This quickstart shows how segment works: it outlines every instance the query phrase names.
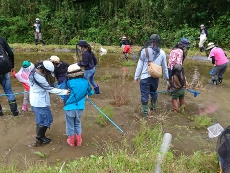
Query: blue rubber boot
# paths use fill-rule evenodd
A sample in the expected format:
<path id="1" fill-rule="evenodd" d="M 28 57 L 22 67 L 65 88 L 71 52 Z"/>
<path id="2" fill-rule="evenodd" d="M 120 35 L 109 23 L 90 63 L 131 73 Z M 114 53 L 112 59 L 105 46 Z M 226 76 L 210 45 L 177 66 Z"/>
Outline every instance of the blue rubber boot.
<path id="1" fill-rule="evenodd" d="M 98 85 L 94 88 L 95 94 L 100 94 L 99 86 Z"/>

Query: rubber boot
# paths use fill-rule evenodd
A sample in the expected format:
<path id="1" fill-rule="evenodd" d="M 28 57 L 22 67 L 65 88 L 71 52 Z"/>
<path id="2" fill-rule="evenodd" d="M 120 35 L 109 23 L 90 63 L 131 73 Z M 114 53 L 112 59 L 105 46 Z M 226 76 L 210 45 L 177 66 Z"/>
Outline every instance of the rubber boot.
<path id="1" fill-rule="evenodd" d="M 35 39 L 35 45 L 38 45 L 38 39 Z"/>
<path id="2" fill-rule="evenodd" d="M 178 113 L 178 104 L 177 100 L 173 99 L 172 100 L 173 112 L 176 113 Z"/>
<path id="3" fill-rule="evenodd" d="M 218 81 L 219 84 L 222 83 L 223 78 L 219 78 Z"/>
<path id="4" fill-rule="evenodd" d="M 183 99 L 179 99 L 180 106 L 182 109 L 183 112 L 185 108 L 185 100 Z"/>
<path id="5" fill-rule="evenodd" d="M 44 144 L 49 144 L 47 143 L 51 142 L 51 139 L 47 138 L 45 135 L 47 128 L 46 126 L 40 126 L 38 123 L 37 125 L 37 129 L 36 127 L 37 131 L 37 134 L 36 139 L 40 142 Z"/>
<path id="6" fill-rule="evenodd" d="M 148 114 L 148 103 L 142 103 L 142 116 L 145 118 L 147 118 Z"/>
<path id="7" fill-rule="evenodd" d="M 153 101 L 151 98 L 150 109 L 151 110 L 156 110 L 156 101 Z"/>
<path id="8" fill-rule="evenodd" d="M 22 109 L 22 110 L 26 112 L 27 110 L 28 112 L 28 109 L 27 104 L 23 104 Z"/>
<path id="9" fill-rule="evenodd" d="M 12 112 L 14 116 L 16 116 L 20 113 L 19 112 L 17 108 L 16 100 L 9 102 L 11 112 Z"/>
<path id="10" fill-rule="evenodd" d="M 76 144 L 77 146 L 81 146 L 82 142 L 81 134 L 77 135 L 76 136 Z"/>
<path id="11" fill-rule="evenodd" d="M 0 116 L 3 116 L 2 107 L 0 103 Z"/>
<path id="12" fill-rule="evenodd" d="M 42 40 L 39 41 L 42 42 L 43 45 L 45 45 L 45 42 Z"/>
<path id="13" fill-rule="evenodd" d="M 212 81 L 214 85 L 218 85 L 218 84 L 217 80 L 212 80 Z"/>
<path id="14" fill-rule="evenodd" d="M 74 145 L 75 147 L 75 139 L 74 138 L 75 136 L 74 135 L 69 137 L 68 136 L 67 142 L 69 145 L 73 147 Z"/>
<path id="15" fill-rule="evenodd" d="M 99 86 L 98 85 L 94 88 L 95 94 L 100 94 Z"/>

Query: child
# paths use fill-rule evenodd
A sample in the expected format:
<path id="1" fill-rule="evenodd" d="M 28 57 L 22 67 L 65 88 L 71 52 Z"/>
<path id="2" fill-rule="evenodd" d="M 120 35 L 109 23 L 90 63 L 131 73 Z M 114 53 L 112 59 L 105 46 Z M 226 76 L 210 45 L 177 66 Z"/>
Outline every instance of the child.
<path id="1" fill-rule="evenodd" d="M 97 64 L 97 60 L 94 54 L 91 49 L 91 47 L 85 40 L 81 40 L 76 44 L 81 47 L 82 55 L 82 61 L 78 62 L 78 66 L 83 67 L 84 67 L 85 71 L 84 76 L 90 83 L 94 88 L 95 94 L 100 94 L 100 90 L 98 85 L 96 84 L 94 80 L 95 72 L 95 67 Z"/>
<path id="2" fill-rule="evenodd" d="M 30 103 L 35 114 L 35 120 L 37 125 L 36 128 L 36 139 L 40 142 L 44 144 L 50 143 L 51 139 L 47 138 L 45 135 L 47 128 L 51 128 L 50 127 L 53 121 L 53 117 L 50 108 L 50 99 L 49 92 L 54 94 L 61 95 L 68 95 L 70 91 L 63 89 L 59 89 L 51 87 L 47 81 L 48 80 L 44 77 L 48 74 L 50 74 L 54 76 L 53 71 L 54 73 L 54 66 L 51 62 L 46 60 L 46 61 L 36 63 L 35 65 L 35 69 L 31 72 L 29 77 L 30 93 Z"/>
<path id="3" fill-rule="evenodd" d="M 22 110 L 24 111 L 28 111 L 28 106 L 27 108 L 29 96 L 29 89 L 30 89 L 29 85 L 28 80 L 30 73 L 34 68 L 34 64 L 29 61 L 27 61 L 27 60 L 22 62 L 22 66 L 18 73 L 15 74 L 14 70 L 13 72 L 12 70 L 12 75 L 13 77 L 18 79 L 18 80 L 23 83 L 22 84 L 24 88 L 24 96 Z"/>
<path id="4" fill-rule="evenodd" d="M 53 64 L 55 68 L 54 73 L 55 76 L 57 80 L 57 89 L 58 87 L 62 82 L 66 80 L 66 76 L 67 70 L 69 66 L 69 64 L 59 60 L 61 59 L 57 56 L 54 55 L 49 58 L 49 59 Z"/>
<path id="5" fill-rule="evenodd" d="M 186 79 L 183 72 L 183 68 L 182 65 L 178 64 L 177 64 L 173 67 L 172 72 L 172 76 L 169 83 L 168 89 L 172 91 L 172 101 L 173 111 L 176 113 L 178 113 L 178 103 L 177 99 L 179 98 L 179 102 L 181 107 L 184 108 L 185 104 L 185 100 L 184 100 L 186 84 Z"/>
<path id="6" fill-rule="evenodd" d="M 82 114 L 85 108 L 85 100 L 87 95 L 89 96 L 93 94 L 94 94 L 94 92 L 91 87 L 88 81 L 84 77 L 84 72 L 82 72 L 80 67 L 76 64 L 73 64 L 68 67 L 67 78 L 69 79 L 67 80 L 66 85 L 70 90 L 71 94 L 70 94 L 68 99 L 67 100 L 63 100 L 65 104 L 63 109 L 65 110 L 66 116 L 66 133 L 68 137 L 67 142 L 71 147 L 75 146 L 75 136 L 76 138 L 76 144 L 77 146 L 81 146 L 82 141 L 81 134 L 82 134 L 81 119 Z"/>

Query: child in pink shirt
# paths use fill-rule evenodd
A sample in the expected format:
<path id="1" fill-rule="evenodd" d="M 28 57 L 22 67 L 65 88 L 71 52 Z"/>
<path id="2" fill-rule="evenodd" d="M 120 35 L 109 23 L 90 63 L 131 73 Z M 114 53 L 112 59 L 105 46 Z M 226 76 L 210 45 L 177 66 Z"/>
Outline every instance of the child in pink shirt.
<path id="1" fill-rule="evenodd" d="M 12 73 L 12 75 L 13 77 L 18 79 L 22 84 L 24 88 L 24 96 L 22 110 L 24 111 L 28 111 L 28 107 L 27 106 L 29 98 L 29 92 L 30 86 L 29 88 L 28 78 L 30 74 L 30 73 L 34 68 L 34 64 L 29 61 L 23 61 L 22 64 L 22 66 L 18 73 L 15 74 L 14 70 Z"/>
<path id="2" fill-rule="evenodd" d="M 229 61 L 225 53 L 222 48 L 216 47 L 214 43 L 210 42 L 207 47 L 206 49 L 207 51 L 210 50 L 209 56 L 208 57 L 212 62 L 215 66 L 214 70 L 212 74 L 212 78 L 213 84 L 218 85 L 216 84 L 222 83 L 223 78 L 223 74 L 224 74 L 229 64 Z"/>

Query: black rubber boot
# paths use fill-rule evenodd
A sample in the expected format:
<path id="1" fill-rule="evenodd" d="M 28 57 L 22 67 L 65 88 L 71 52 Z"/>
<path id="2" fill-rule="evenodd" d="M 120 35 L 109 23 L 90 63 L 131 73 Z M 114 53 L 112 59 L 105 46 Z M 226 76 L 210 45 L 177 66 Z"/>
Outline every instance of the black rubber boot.
<path id="1" fill-rule="evenodd" d="M 9 102 L 11 112 L 12 112 L 14 116 L 16 116 L 20 113 L 19 112 L 17 108 L 16 100 Z"/>
<path id="2" fill-rule="evenodd" d="M 218 85 L 218 84 L 217 80 L 212 80 L 212 81 L 214 85 Z"/>
<path id="3" fill-rule="evenodd" d="M 0 105 L 0 116 L 4 116 L 3 115 L 1 104 Z"/>
<path id="4" fill-rule="evenodd" d="M 219 84 L 222 83 L 222 78 L 219 78 L 218 81 Z"/>
<path id="5" fill-rule="evenodd" d="M 39 40 L 41 41 L 44 46 L 45 44 L 46 43 L 42 40 Z"/>
<path id="6" fill-rule="evenodd" d="M 38 39 L 35 39 L 35 45 L 38 45 Z"/>
<path id="7" fill-rule="evenodd" d="M 44 126 L 40 126 L 38 123 L 36 127 L 36 132 L 37 134 L 36 139 L 40 142 L 44 144 L 49 144 L 47 143 L 51 142 L 51 139 L 47 138 L 45 135 L 47 129 L 48 128 Z"/>
<path id="8" fill-rule="evenodd" d="M 100 90 L 98 85 L 94 88 L 95 94 L 100 94 Z"/>

